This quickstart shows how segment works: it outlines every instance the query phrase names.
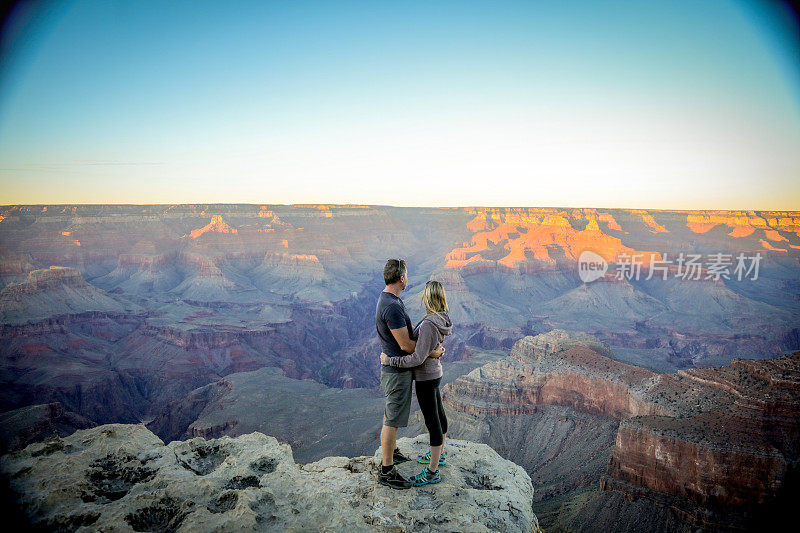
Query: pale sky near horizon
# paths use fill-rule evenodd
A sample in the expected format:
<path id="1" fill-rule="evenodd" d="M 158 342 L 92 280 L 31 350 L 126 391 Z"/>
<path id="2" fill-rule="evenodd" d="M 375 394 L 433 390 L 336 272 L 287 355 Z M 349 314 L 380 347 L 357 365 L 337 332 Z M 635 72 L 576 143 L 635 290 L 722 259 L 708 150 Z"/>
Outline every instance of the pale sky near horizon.
<path id="1" fill-rule="evenodd" d="M 347 203 L 420 206 L 584 206 L 665 209 L 751 209 L 800 210 L 800 48 L 796 15 L 774 2 L 729 0 L 650 2 L 635 1 L 421 2 L 138 2 L 84 1 L 23 4 L 5 27 L 0 42 L 0 205 L 71 203 Z"/>

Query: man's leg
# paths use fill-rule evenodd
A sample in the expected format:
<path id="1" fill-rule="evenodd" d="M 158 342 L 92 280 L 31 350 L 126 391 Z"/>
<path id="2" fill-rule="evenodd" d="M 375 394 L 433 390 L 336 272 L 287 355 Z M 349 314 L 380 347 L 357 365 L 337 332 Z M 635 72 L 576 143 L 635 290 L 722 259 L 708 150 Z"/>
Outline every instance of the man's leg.
<path id="1" fill-rule="evenodd" d="M 389 466 L 393 465 L 393 456 L 396 443 L 398 428 L 385 425 L 385 416 L 384 414 L 380 438 L 381 439 L 382 455 L 382 466 Z"/>
<path id="2" fill-rule="evenodd" d="M 386 404 L 381 431 L 381 444 L 382 448 L 381 471 L 378 477 L 378 483 L 397 489 L 407 489 L 412 486 L 411 482 L 399 473 L 394 464 L 394 452 L 396 445 L 398 427 L 405 427 L 408 421 L 411 399 L 411 373 L 389 373 L 383 372 L 381 376 L 381 382 L 386 398 Z"/>

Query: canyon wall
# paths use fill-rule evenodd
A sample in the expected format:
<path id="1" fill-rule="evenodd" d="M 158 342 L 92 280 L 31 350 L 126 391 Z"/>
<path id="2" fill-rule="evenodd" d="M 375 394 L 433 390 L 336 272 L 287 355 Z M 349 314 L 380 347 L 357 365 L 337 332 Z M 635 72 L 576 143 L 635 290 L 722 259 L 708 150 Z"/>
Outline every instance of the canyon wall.
<path id="1" fill-rule="evenodd" d="M 525 338 L 515 343 L 508 358 L 480 367 L 446 387 L 442 397 L 457 410 L 475 415 L 512 415 L 536 412 L 538 405 L 563 405 L 582 411 L 618 419 L 648 414 L 660 414 L 671 415 L 670 403 L 650 396 L 646 393 L 657 385 L 658 373 L 603 357 L 594 350 L 608 349 L 585 337 L 575 337 L 562 330 L 556 330 L 548 334 Z"/>
<path id="2" fill-rule="evenodd" d="M 767 361 L 735 360 L 730 367 L 686 370 L 675 374 L 662 374 L 609 359 L 606 347 L 585 336 L 556 331 L 517 341 L 508 358 L 483 366 L 447 385 L 442 393 L 447 405 L 458 414 L 501 422 L 506 416 L 523 416 L 556 404 L 620 421 L 602 490 L 621 491 L 631 498 L 647 497 L 654 501 L 669 501 L 667 506 L 693 525 L 723 530 L 757 522 L 787 509 L 786 503 L 797 491 L 797 461 L 800 457 L 800 352 Z"/>

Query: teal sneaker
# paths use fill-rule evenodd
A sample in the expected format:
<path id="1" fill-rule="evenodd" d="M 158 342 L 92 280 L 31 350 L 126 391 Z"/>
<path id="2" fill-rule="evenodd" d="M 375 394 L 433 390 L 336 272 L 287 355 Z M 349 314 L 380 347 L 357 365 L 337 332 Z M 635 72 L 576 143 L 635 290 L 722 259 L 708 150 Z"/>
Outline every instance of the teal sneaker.
<path id="1" fill-rule="evenodd" d="M 413 476 L 410 480 L 414 486 L 422 486 L 428 484 L 432 484 L 439 483 L 441 479 L 438 469 L 434 474 L 430 472 L 426 466 L 417 475 Z"/>
<path id="2" fill-rule="evenodd" d="M 424 464 L 430 464 L 431 455 L 430 450 L 424 454 L 417 457 L 417 462 Z M 446 466 L 447 464 L 445 454 L 444 452 L 440 455 L 439 466 Z"/>

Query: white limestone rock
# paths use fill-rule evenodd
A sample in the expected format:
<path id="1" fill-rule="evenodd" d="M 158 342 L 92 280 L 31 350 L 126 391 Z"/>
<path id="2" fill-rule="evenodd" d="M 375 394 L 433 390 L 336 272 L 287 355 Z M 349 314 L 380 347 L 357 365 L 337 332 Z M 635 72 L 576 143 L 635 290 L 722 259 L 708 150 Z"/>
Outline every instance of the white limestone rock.
<path id="1" fill-rule="evenodd" d="M 199 438 L 165 444 L 142 425 L 111 424 L 78 431 L 68 437 L 35 444 L 0 459 L 0 470 L 18 499 L 18 506 L 35 524 L 51 530 L 114 531 L 310 531 L 454 531 L 465 532 L 498 531 L 536 532 L 540 529 L 531 508 L 533 491 L 530 478 L 521 467 L 502 458 L 487 445 L 453 440 L 447 444 L 448 465 L 440 468 L 442 483 L 398 491 L 376 483 L 381 449 L 372 457 L 329 457 L 303 466 L 295 463 L 289 446 L 261 433 L 207 440 Z M 398 447 L 411 458 L 427 450 L 427 434 L 398 440 Z M 414 475 L 423 466 L 414 461 L 398 466 L 405 475 Z"/>

